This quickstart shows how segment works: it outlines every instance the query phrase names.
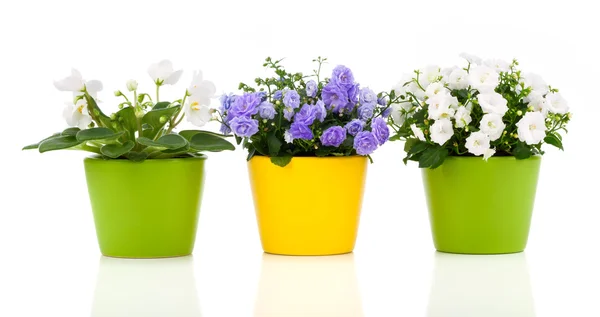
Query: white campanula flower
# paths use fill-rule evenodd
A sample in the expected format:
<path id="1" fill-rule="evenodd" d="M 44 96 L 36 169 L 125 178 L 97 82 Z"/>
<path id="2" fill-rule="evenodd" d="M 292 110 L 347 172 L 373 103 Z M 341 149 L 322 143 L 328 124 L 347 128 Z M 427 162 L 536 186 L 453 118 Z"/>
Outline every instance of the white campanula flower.
<path id="1" fill-rule="evenodd" d="M 453 101 L 450 95 L 438 95 L 427 100 L 428 106 L 428 118 L 435 120 L 446 118 L 452 118 L 455 113 L 455 109 L 450 106 Z"/>
<path id="2" fill-rule="evenodd" d="M 465 145 L 469 153 L 474 154 L 472 155 L 478 156 L 485 155 L 490 148 L 490 140 L 487 134 L 480 131 L 471 133 L 467 138 Z"/>
<path id="3" fill-rule="evenodd" d="M 497 114 L 493 113 L 488 113 L 483 116 L 480 125 L 480 131 L 488 135 L 491 141 L 495 141 L 501 137 L 506 126 L 503 121 L 501 116 Z"/>
<path id="4" fill-rule="evenodd" d="M 458 55 L 461 56 L 459 57 L 466 59 L 470 64 L 474 64 L 477 65 L 481 64 L 482 60 L 481 58 L 475 55 L 470 54 L 465 52 L 462 53 Z"/>
<path id="5" fill-rule="evenodd" d="M 496 153 L 496 151 L 497 150 L 489 148 L 491 149 L 487 149 L 483 155 L 483 159 L 486 160 L 486 161 Z"/>
<path id="6" fill-rule="evenodd" d="M 126 86 L 127 88 L 130 92 L 132 91 L 136 91 L 138 87 L 138 82 L 134 80 L 129 80 L 126 82 Z"/>
<path id="7" fill-rule="evenodd" d="M 200 97 L 201 98 L 191 95 L 184 107 L 184 112 L 186 115 L 188 121 L 197 126 L 201 127 L 208 123 L 212 119 L 212 114 L 208 103 Z"/>
<path id="8" fill-rule="evenodd" d="M 97 93 L 103 89 L 103 86 L 101 82 L 97 80 L 90 80 L 88 81 L 84 80 L 80 72 L 75 69 L 71 69 L 71 75 L 60 80 L 54 82 L 54 86 L 60 91 L 69 91 L 74 93 L 74 96 L 82 95 L 84 91 L 88 90 L 87 91 L 93 98 L 97 98 Z"/>
<path id="9" fill-rule="evenodd" d="M 441 69 L 439 66 L 435 65 L 430 65 L 420 70 L 419 78 L 419 82 L 421 85 L 423 89 L 425 89 L 432 83 L 438 81 L 438 79 L 442 76 Z"/>
<path id="10" fill-rule="evenodd" d="M 159 62 L 151 65 L 148 69 L 148 73 L 156 85 L 162 85 L 166 84 L 168 85 L 172 85 L 176 84 L 179 80 L 181 76 L 183 71 L 181 70 L 174 71 L 171 61 L 167 60 L 163 60 Z"/>
<path id="11" fill-rule="evenodd" d="M 430 128 L 431 140 L 439 145 L 443 145 L 454 135 L 454 131 L 450 120 L 445 117 L 444 119 L 436 120 Z"/>
<path id="12" fill-rule="evenodd" d="M 194 72 L 191 83 L 187 91 L 189 95 L 196 99 L 196 100 L 200 100 L 202 104 L 210 105 L 210 99 L 214 97 L 216 92 L 216 88 L 214 84 L 210 81 L 203 79 L 203 72 L 199 70 Z"/>
<path id="13" fill-rule="evenodd" d="M 391 111 L 391 116 L 395 124 L 402 126 L 406 119 L 409 115 L 408 111 L 410 111 L 412 107 L 411 103 L 409 102 L 404 102 L 397 104 L 393 104 L 391 105 L 392 113 Z"/>
<path id="14" fill-rule="evenodd" d="M 544 81 L 542 77 L 536 74 L 532 73 L 527 73 L 523 75 L 520 81 L 525 88 L 530 87 L 531 91 L 524 99 L 525 102 L 530 102 L 549 93 L 549 88 L 548 84 Z M 521 85 L 517 85 L 516 90 L 519 94 L 521 91 Z"/>
<path id="15" fill-rule="evenodd" d="M 529 145 L 538 144 L 545 138 L 547 129 L 545 123 L 545 118 L 541 113 L 537 112 L 527 112 L 520 120 L 517 124 L 517 128 L 519 140 L 528 144 Z"/>
<path id="16" fill-rule="evenodd" d="M 493 69 L 497 72 L 507 72 L 511 69 L 509 63 L 503 60 L 499 59 L 488 59 L 483 62 L 483 65 L 487 66 Z"/>
<path id="17" fill-rule="evenodd" d="M 424 133 L 421 129 L 416 126 L 416 124 L 411 124 L 410 128 L 415 136 L 416 137 L 421 141 L 426 141 L 426 139 Z"/>
<path id="18" fill-rule="evenodd" d="M 467 126 L 472 120 L 471 116 L 471 112 L 464 106 L 460 106 L 456 112 L 454 116 L 455 122 L 455 126 L 459 128 L 463 128 Z"/>
<path id="19" fill-rule="evenodd" d="M 284 133 L 284 138 L 285 142 L 289 143 L 293 143 L 294 137 L 293 139 L 292 135 L 289 130 L 286 130 Z"/>
<path id="20" fill-rule="evenodd" d="M 411 93 L 420 100 L 423 100 L 425 96 L 425 92 L 415 83 L 412 76 L 408 74 L 404 74 L 401 79 L 393 88 L 396 95 L 400 95 L 407 96 L 407 92 Z"/>
<path id="21" fill-rule="evenodd" d="M 556 92 L 552 92 L 547 95 L 546 96 L 547 105 L 550 112 L 560 114 L 565 114 L 569 111 L 569 107 L 567 102 L 562 96 L 562 95 Z"/>
<path id="22" fill-rule="evenodd" d="M 67 123 L 71 127 L 77 127 L 83 130 L 87 128 L 92 121 L 92 120 L 88 112 L 87 105 L 85 99 L 79 99 L 76 104 L 71 103 L 67 103 L 65 108 L 63 112 L 63 116 Z"/>
<path id="23" fill-rule="evenodd" d="M 425 97 L 427 98 L 431 98 L 438 95 L 445 95 L 449 94 L 449 90 L 445 87 L 443 83 L 439 82 L 434 82 L 429 85 L 425 91 Z"/>
<path id="24" fill-rule="evenodd" d="M 466 89 L 469 85 L 468 77 L 468 73 L 464 69 L 460 68 L 455 68 L 450 74 L 448 77 L 448 87 L 451 89 L 455 90 L 459 90 Z"/>
<path id="25" fill-rule="evenodd" d="M 491 92 L 487 93 L 481 93 L 476 97 L 484 113 L 494 113 L 503 116 L 508 111 L 507 100 L 501 95 L 495 92 Z"/>
<path id="26" fill-rule="evenodd" d="M 545 117 L 546 117 L 549 109 L 547 99 L 541 96 L 538 96 L 530 101 L 528 105 L 528 108 L 532 108 L 533 110 L 534 111 L 539 112 Z"/>
<path id="27" fill-rule="evenodd" d="M 493 92 L 499 83 L 499 75 L 493 68 L 486 66 L 482 65 L 480 66 L 476 66 L 471 68 L 469 72 L 468 80 L 470 85 L 475 89 L 481 92 Z"/>

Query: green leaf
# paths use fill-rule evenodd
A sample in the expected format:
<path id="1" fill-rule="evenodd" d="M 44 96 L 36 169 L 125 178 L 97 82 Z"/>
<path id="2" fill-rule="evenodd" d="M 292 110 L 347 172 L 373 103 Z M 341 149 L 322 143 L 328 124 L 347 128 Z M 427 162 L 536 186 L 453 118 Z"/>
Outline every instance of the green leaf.
<path id="1" fill-rule="evenodd" d="M 564 150 L 561 139 L 560 140 L 560 135 L 554 134 L 556 133 L 550 133 L 552 134 L 548 134 L 544 139 L 544 143 L 545 142 L 558 148 L 564 151 Z"/>
<path id="2" fill-rule="evenodd" d="M 249 148 L 247 159 L 247 161 L 249 161 L 255 156 L 256 152 L 255 148 L 250 145 Z"/>
<path id="3" fill-rule="evenodd" d="M 220 133 L 210 132 L 212 131 L 194 130 L 184 130 L 177 133 L 182 136 L 187 140 L 190 141 L 193 136 L 199 133 L 209 134 L 212 135 L 223 138 L 230 137 L 233 135 L 224 135 Z"/>
<path id="4" fill-rule="evenodd" d="M 166 108 L 170 105 L 170 102 L 162 101 L 164 102 L 160 102 L 156 103 L 152 109 L 153 110 L 165 109 Z"/>
<path id="5" fill-rule="evenodd" d="M 278 166 L 283 167 L 284 167 L 290 163 L 292 159 L 292 156 L 291 156 L 285 155 L 287 156 L 283 156 L 271 157 L 270 159 L 272 163 Z"/>
<path id="6" fill-rule="evenodd" d="M 177 154 L 186 153 L 190 150 L 190 146 L 188 142 L 186 142 L 186 145 L 182 147 L 175 149 L 166 149 L 162 151 L 162 153 L 171 154 Z"/>
<path id="7" fill-rule="evenodd" d="M 55 134 L 42 140 L 37 143 L 28 145 L 22 148 L 24 149 L 21 150 L 24 150 L 37 149 L 41 143 L 45 141 L 53 138 L 60 137 L 61 135 L 61 133 L 55 133 Z"/>
<path id="8" fill-rule="evenodd" d="M 147 124 L 152 127 L 152 130 L 148 130 L 143 136 L 153 139 L 167 123 L 177 112 L 180 108 L 179 104 L 178 106 L 154 110 L 149 111 L 144 115 L 141 122 Z"/>
<path id="9" fill-rule="evenodd" d="M 406 152 L 410 152 L 411 148 L 420 141 L 418 139 L 414 139 L 410 138 L 412 139 L 407 139 L 404 146 L 404 151 Z"/>
<path id="10" fill-rule="evenodd" d="M 117 158 L 127 153 L 133 149 L 135 145 L 136 144 L 132 141 L 128 141 L 123 144 L 107 144 L 103 146 L 100 150 L 101 153 L 106 156 L 112 158 Z"/>
<path id="11" fill-rule="evenodd" d="M 269 133 L 267 137 L 267 143 L 269 151 L 269 155 L 274 157 L 278 154 L 280 150 L 283 143 L 277 137 L 274 131 L 270 133 Z"/>
<path id="12" fill-rule="evenodd" d="M 329 147 L 321 146 L 323 147 L 319 147 L 315 152 L 315 155 L 318 157 L 324 157 L 330 155 L 331 151 L 331 148 Z M 333 150 L 336 150 L 338 148 L 333 148 Z"/>
<path id="13" fill-rule="evenodd" d="M 416 154 L 420 153 L 424 151 L 430 147 L 430 144 L 424 141 L 422 141 L 415 139 L 416 141 L 411 145 L 409 151 L 408 149 L 408 154 Z M 405 145 L 405 150 L 406 148 L 406 143 Z"/>
<path id="14" fill-rule="evenodd" d="M 531 157 L 532 153 L 531 148 L 530 146 L 523 142 L 519 142 L 513 151 L 513 155 L 514 155 L 516 159 L 526 159 L 530 157 Z"/>
<path id="15" fill-rule="evenodd" d="M 112 122 L 110 118 L 104 114 L 98 106 L 95 100 L 90 95 L 86 93 L 85 97 L 87 104 L 88 112 L 92 114 L 91 115 L 93 119 L 99 121 L 100 124 L 107 127 L 112 128 Z"/>
<path id="16" fill-rule="evenodd" d="M 178 149 L 184 147 L 188 144 L 187 140 L 183 137 L 177 134 L 169 134 L 161 137 L 155 141 L 145 137 L 141 137 L 137 139 L 137 143 L 147 146 L 152 147 L 167 149 Z"/>
<path id="17" fill-rule="evenodd" d="M 61 135 L 66 136 L 76 136 L 76 135 L 81 129 L 77 127 L 72 127 L 64 130 L 61 134 Z"/>
<path id="18" fill-rule="evenodd" d="M 445 147 L 437 146 L 435 147 L 429 147 L 423 152 L 421 157 L 419 161 L 419 168 L 429 168 L 434 169 L 440 166 L 448 155 L 448 151 Z"/>
<path id="19" fill-rule="evenodd" d="M 125 132 L 115 132 L 110 129 L 102 127 L 98 127 L 96 128 L 92 128 L 79 131 L 76 135 L 77 140 L 82 142 L 94 140 L 104 140 L 115 139 L 121 136 Z"/>
<path id="20" fill-rule="evenodd" d="M 235 150 L 235 146 L 221 137 L 212 134 L 202 133 L 198 133 L 191 138 L 190 143 L 191 148 L 198 151 L 204 151 L 217 152 L 227 150 Z"/>
<path id="21" fill-rule="evenodd" d="M 73 147 L 78 145 L 82 143 L 82 142 L 78 140 L 75 136 L 60 136 L 56 137 L 50 138 L 44 141 L 39 144 L 39 152 L 41 153 L 55 150 L 59 150 Z"/>
<path id="22" fill-rule="evenodd" d="M 129 152 L 128 152 L 126 156 L 127 158 L 128 159 L 135 162 L 141 162 L 145 160 L 148 156 L 148 153 L 144 152 L 140 152 L 133 151 Z"/>
<path id="23" fill-rule="evenodd" d="M 137 120 L 134 109 L 131 107 L 127 107 L 118 111 L 115 115 L 117 120 L 120 125 L 126 132 L 129 140 L 135 140 L 135 133 L 137 130 Z"/>
<path id="24" fill-rule="evenodd" d="M 421 108 L 420 110 L 416 111 L 414 115 L 413 114 L 413 119 L 414 119 L 419 123 L 425 122 L 424 121 L 427 114 L 427 109 L 425 108 Z"/>

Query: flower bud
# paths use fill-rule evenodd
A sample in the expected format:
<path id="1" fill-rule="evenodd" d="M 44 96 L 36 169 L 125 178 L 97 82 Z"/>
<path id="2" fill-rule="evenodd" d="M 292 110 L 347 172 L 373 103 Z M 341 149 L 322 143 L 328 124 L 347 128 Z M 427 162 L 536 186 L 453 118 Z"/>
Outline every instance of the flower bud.
<path id="1" fill-rule="evenodd" d="M 161 116 L 159 119 L 159 121 L 161 124 L 166 123 L 167 119 L 167 117 L 165 116 Z"/>
<path id="2" fill-rule="evenodd" d="M 115 120 L 116 118 L 116 114 L 114 113 L 113 112 L 110 116 L 111 120 Z"/>
<path id="3" fill-rule="evenodd" d="M 276 105 L 280 105 L 281 104 L 280 100 L 278 100 L 274 103 L 276 103 Z"/>
<path id="4" fill-rule="evenodd" d="M 129 91 L 136 91 L 138 87 L 138 82 L 134 80 L 129 80 L 126 82 L 126 86 Z"/>
<path id="5" fill-rule="evenodd" d="M 115 122 L 113 122 L 112 125 L 114 129 L 117 129 L 118 128 L 118 124 Z"/>
<path id="6" fill-rule="evenodd" d="M 98 109 L 94 108 L 93 112 L 95 116 L 99 116 L 99 114 L 100 114 Z"/>
<path id="7" fill-rule="evenodd" d="M 506 135 L 507 133 L 506 129 L 504 132 L 503 130 L 503 135 Z"/>
<path id="8" fill-rule="evenodd" d="M 523 114 L 524 113 L 520 110 L 518 110 L 517 113 L 518 116 L 522 116 Z"/>
<path id="9" fill-rule="evenodd" d="M 572 113 L 568 112 L 570 113 L 567 113 L 567 115 L 568 119 L 572 119 Z"/>
<path id="10" fill-rule="evenodd" d="M 118 90 L 114 92 L 114 94 L 117 98 L 118 97 L 123 95 L 121 91 L 119 90 Z"/>
<path id="11" fill-rule="evenodd" d="M 262 123 L 267 123 L 268 120 L 266 119 L 261 120 L 264 122 Z"/>
<path id="12" fill-rule="evenodd" d="M 95 127 L 95 123 L 93 122 L 91 122 L 88 126 L 88 128 L 94 128 Z"/>
<path id="13" fill-rule="evenodd" d="M 534 108 L 531 106 L 526 109 L 529 111 L 534 111 Z"/>
<path id="14" fill-rule="evenodd" d="M 123 109 L 124 105 L 123 104 L 119 104 L 118 107 L 119 109 Z"/>
<path id="15" fill-rule="evenodd" d="M 467 131 L 469 131 L 469 127 L 467 126 L 465 127 L 465 131 L 469 132 Z"/>
<path id="16" fill-rule="evenodd" d="M 429 122 L 426 118 L 424 121 L 425 125 L 428 125 L 429 123 Z"/>

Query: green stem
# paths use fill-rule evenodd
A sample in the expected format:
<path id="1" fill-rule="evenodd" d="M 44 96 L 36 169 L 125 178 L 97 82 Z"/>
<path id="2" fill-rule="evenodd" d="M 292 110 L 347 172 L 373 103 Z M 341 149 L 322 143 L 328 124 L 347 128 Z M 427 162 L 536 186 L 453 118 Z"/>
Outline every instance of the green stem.
<path id="1" fill-rule="evenodd" d="M 158 103 L 160 101 L 159 96 L 159 91 L 160 85 L 157 84 L 156 87 L 156 103 Z"/>
<path id="2" fill-rule="evenodd" d="M 91 152 L 98 154 L 101 154 L 100 149 L 97 147 L 93 147 L 88 145 L 84 143 L 79 145 L 79 149 L 86 151 Z"/>

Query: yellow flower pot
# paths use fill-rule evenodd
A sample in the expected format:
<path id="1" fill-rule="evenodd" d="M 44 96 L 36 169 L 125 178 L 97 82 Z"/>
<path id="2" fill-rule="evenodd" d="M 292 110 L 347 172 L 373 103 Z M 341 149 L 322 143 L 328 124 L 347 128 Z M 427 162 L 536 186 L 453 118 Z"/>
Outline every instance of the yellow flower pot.
<path id="1" fill-rule="evenodd" d="M 353 252 L 358 229 L 367 165 L 367 158 L 362 156 L 340 157 L 294 157 L 288 165 L 282 168 L 273 164 L 268 157 L 255 156 L 248 163 L 250 180 L 253 194 L 258 225 L 264 252 L 285 255 L 329 255 Z"/>

